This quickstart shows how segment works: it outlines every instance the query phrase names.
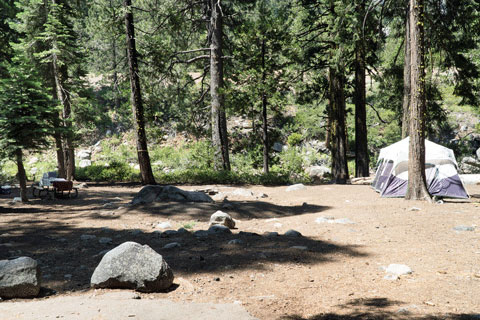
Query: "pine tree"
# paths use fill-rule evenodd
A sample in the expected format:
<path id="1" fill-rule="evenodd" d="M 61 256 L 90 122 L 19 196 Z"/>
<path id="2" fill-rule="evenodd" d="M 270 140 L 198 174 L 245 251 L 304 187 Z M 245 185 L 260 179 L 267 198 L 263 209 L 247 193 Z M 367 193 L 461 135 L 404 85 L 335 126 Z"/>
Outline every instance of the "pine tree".
<path id="1" fill-rule="evenodd" d="M 0 80 L 0 149 L 9 156 L 16 160 L 21 191 L 21 198 L 24 203 L 27 199 L 26 175 L 22 160 L 24 150 L 39 150 L 49 146 L 49 141 L 48 137 L 53 133 L 53 128 L 51 120 L 58 111 L 55 106 L 52 100 L 46 92 L 34 67 L 23 55 L 23 53 L 17 51 L 13 62 L 4 66 L 10 76 Z"/>
<path id="2" fill-rule="evenodd" d="M 124 0 L 125 16 L 125 22 L 127 45 L 127 53 L 129 65 L 129 71 L 131 87 L 131 99 L 133 115 L 135 120 L 135 125 L 137 144 L 137 152 L 140 169 L 142 180 L 142 184 L 156 184 L 153 174 L 150 161 L 147 144 L 147 139 L 145 130 L 145 126 L 143 105 L 140 87 L 139 71 L 138 66 L 135 38 L 135 32 L 131 0 Z"/>
<path id="3" fill-rule="evenodd" d="M 37 68 L 44 79 L 45 85 L 51 89 L 52 94 L 62 107 L 61 115 L 57 116 L 53 119 L 56 128 L 54 134 L 57 153 L 58 175 L 72 180 L 75 171 L 74 148 L 73 112 L 72 107 L 73 95 L 82 84 L 83 70 L 83 52 L 78 43 L 78 36 L 74 29 L 75 16 L 69 1 L 61 0 L 19 0 L 15 3 L 19 11 L 16 21 L 12 25 L 16 31 L 22 34 L 22 42 L 18 44 L 27 54 L 28 59 L 35 63 Z"/>

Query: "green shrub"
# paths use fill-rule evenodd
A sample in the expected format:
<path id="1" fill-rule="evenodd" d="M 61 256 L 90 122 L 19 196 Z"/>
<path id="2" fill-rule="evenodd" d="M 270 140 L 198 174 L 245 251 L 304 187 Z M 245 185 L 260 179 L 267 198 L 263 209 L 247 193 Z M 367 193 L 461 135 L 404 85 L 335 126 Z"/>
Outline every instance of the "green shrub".
<path id="1" fill-rule="evenodd" d="M 154 172 L 157 183 L 166 184 L 244 184 L 267 185 L 283 185 L 292 182 L 289 176 L 283 173 L 275 172 L 267 174 L 255 174 L 239 173 L 232 171 L 217 171 L 210 169 L 205 170 L 191 169 L 189 170 L 179 170 L 167 173 L 165 173 L 160 171 Z"/>
<path id="2" fill-rule="evenodd" d="M 139 181 L 139 173 L 137 172 L 127 164 L 123 162 L 113 161 L 107 166 L 98 165 L 94 165 L 83 168 L 78 168 L 76 171 L 76 180 L 97 181 L 107 181 L 111 182 L 116 181 Z"/>
<path id="3" fill-rule="evenodd" d="M 297 133 L 293 133 L 288 136 L 287 142 L 289 146 L 295 146 L 299 145 L 302 141 L 303 140 L 303 136 L 301 134 Z"/>

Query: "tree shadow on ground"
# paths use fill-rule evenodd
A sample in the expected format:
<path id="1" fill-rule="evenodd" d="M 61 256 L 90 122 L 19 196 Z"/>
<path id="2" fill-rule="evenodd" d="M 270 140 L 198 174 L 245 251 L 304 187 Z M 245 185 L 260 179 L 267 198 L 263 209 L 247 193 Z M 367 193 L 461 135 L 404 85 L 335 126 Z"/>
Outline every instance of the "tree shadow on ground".
<path id="1" fill-rule="evenodd" d="M 415 312 L 417 308 L 415 305 L 405 306 L 402 301 L 389 300 L 388 298 L 371 298 L 367 299 L 359 298 L 339 306 L 343 311 L 336 313 L 323 313 L 309 317 L 304 317 L 297 315 L 289 315 L 281 317 L 280 320 L 368 320 L 381 320 L 385 319 L 404 320 L 467 320 L 480 318 L 480 314 L 450 314 L 452 313 L 439 314 L 421 315 Z"/>
<path id="2" fill-rule="evenodd" d="M 341 259 L 345 256 L 361 257 L 366 256 L 359 246 L 345 246 L 307 237 L 290 237 L 282 235 L 276 236 L 243 232 L 221 235 L 212 234 L 205 237 L 196 237 L 193 232 L 178 233 L 171 236 L 157 232 L 150 233 L 137 230 L 116 230 L 105 228 L 78 228 L 59 221 L 51 221 L 33 220 L 0 225 L 0 259 L 10 259 L 21 256 L 28 256 L 38 260 L 43 276 L 45 287 L 61 292 L 89 288 L 91 275 L 105 253 L 125 241 L 133 241 L 148 245 L 161 254 L 172 268 L 176 276 L 231 270 L 265 270 L 272 263 L 283 264 L 293 263 L 306 265 L 324 263 Z M 165 244 L 178 242 L 180 246 L 172 249 L 164 249 Z M 98 241 L 102 238 L 111 238 L 111 243 L 103 244 Z M 82 235 L 91 235 L 90 239 L 82 240 Z M 233 239 L 238 239 L 236 244 L 228 244 Z"/>
<path id="3" fill-rule="evenodd" d="M 153 216 L 167 218 L 173 218 L 185 220 L 191 220 L 208 221 L 211 214 L 218 210 L 229 213 L 235 219 L 262 219 L 286 217 L 304 214 L 321 212 L 329 209 L 329 206 L 310 205 L 306 204 L 289 206 L 279 205 L 267 202 L 259 201 L 229 201 L 227 206 L 223 203 L 196 203 L 174 202 L 159 202 L 128 207 L 121 210 L 119 214 L 125 213 L 136 214 L 149 214 Z"/>

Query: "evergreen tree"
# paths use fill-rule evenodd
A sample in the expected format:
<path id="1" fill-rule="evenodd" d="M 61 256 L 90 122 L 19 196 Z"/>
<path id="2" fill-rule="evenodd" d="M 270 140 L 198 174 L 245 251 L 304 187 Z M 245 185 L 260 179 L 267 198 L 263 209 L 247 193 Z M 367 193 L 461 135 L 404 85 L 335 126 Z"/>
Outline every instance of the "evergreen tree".
<path id="1" fill-rule="evenodd" d="M 270 150 L 269 125 L 268 114 L 272 113 L 271 118 L 283 112 L 282 106 L 286 104 L 287 94 L 290 90 L 292 74 L 293 55 L 292 51 L 293 33 L 291 26 L 293 18 L 292 10 L 290 1 L 279 1 L 259 0 L 252 2 L 249 6 L 245 5 L 235 8 L 237 12 L 241 10 L 246 13 L 241 17 L 242 21 L 237 21 L 237 26 L 232 32 L 232 43 L 234 59 L 232 69 L 241 72 L 232 72 L 231 76 L 233 83 L 240 84 L 231 88 L 231 101 L 237 105 L 237 110 L 244 114 L 250 114 L 253 122 L 259 117 L 261 121 L 261 140 L 263 147 L 263 173 L 269 173 L 269 154 Z M 254 147 L 255 140 L 249 146 Z"/>
<path id="2" fill-rule="evenodd" d="M 26 175 L 22 160 L 24 150 L 39 150 L 49 146 L 49 141 L 48 137 L 52 134 L 53 128 L 51 120 L 57 111 L 51 98 L 47 95 L 39 77 L 34 67 L 23 55 L 23 53 L 17 51 L 13 62 L 4 66 L 8 72 L 9 76 L 0 80 L 0 150 L 16 160 L 21 191 L 21 198 L 24 203 L 27 199 Z"/>
<path id="3" fill-rule="evenodd" d="M 54 119 L 56 129 L 54 134 L 57 153 L 57 160 L 59 175 L 68 179 L 72 179 L 75 171 L 74 148 L 73 112 L 72 107 L 73 97 L 82 85 L 82 78 L 85 74 L 83 70 L 83 52 L 78 42 L 78 36 L 74 29 L 75 16 L 69 1 L 59 0 L 44 1 L 40 0 L 19 0 L 15 3 L 19 11 L 16 21 L 12 25 L 16 31 L 22 33 L 22 42 L 18 44 L 27 54 L 29 59 L 35 62 L 40 73 L 45 78 L 44 82 L 51 90 L 53 95 L 62 107 L 62 113 Z"/>
<path id="4" fill-rule="evenodd" d="M 125 22 L 127 45 L 127 53 L 129 65 L 129 71 L 131 87 L 131 99 L 133 115 L 135 121 L 135 125 L 137 145 L 137 152 L 140 169 L 142 180 L 142 184 L 156 184 L 155 181 L 152 170 L 148 151 L 144 117 L 143 105 L 140 87 L 139 71 L 138 66 L 135 38 L 135 30 L 133 17 L 131 0 L 124 0 L 125 16 Z"/>

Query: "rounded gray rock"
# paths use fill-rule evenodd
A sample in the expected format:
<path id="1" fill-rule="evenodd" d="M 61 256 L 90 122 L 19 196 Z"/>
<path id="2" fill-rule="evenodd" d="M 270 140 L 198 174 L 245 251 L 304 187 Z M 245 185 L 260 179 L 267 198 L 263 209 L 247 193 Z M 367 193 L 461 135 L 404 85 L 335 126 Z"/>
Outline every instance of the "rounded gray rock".
<path id="1" fill-rule="evenodd" d="M 286 236 L 293 237 L 301 237 L 302 235 L 301 233 L 295 230 L 291 229 L 287 231 L 286 231 L 284 235 Z"/>
<path id="2" fill-rule="evenodd" d="M 208 233 L 213 234 L 230 234 L 232 233 L 228 227 L 221 225 L 213 225 L 208 229 Z"/>
<path id="3" fill-rule="evenodd" d="M 13 260 L 0 260 L 0 298 L 24 298 L 35 297 L 39 294 L 41 278 L 40 271 L 37 261 L 28 257 L 20 257 Z"/>
<path id="4" fill-rule="evenodd" d="M 154 292 L 163 291 L 170 287 L 173 282 L 174 276 L 171 269 L 161 255 L 156 252 L 147 245 L 143 245 L 133 242 L 125 242 L 105 254 L 93 274 L 91 280 L 91 286 L 95 288 L 109 288 L 134 289 L 143 292 Z"/>
<path id="5" fill-rule="evenodd" d="M 235 223 L 231 216 L 227 213 L 220 211 L 216 211 L 210 218 L 210 226 L 217 225 L 222 225 L 232 229 L 235 227 Z"/>

